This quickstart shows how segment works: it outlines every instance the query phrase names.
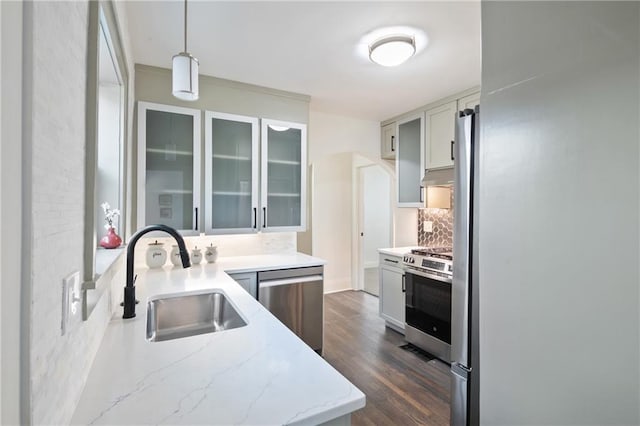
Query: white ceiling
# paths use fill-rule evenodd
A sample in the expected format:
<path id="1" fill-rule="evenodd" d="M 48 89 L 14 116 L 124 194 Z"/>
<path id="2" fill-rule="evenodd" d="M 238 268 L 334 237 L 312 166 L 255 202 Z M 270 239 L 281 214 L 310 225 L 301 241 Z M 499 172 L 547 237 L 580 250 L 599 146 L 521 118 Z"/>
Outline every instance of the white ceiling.
<path id="1" fill-rule="evenodd" d="M 480 2 L 316 2 L 304 1 L 292 2 L 192 1 L 188 5 L 188 51 L 199 59 L 202 74 L 310 95 L 313 109 L 344 115 L 380 121 L 454 93 L 480 84 Z M 138 63 L 170 68 L 172 56 L 183 49 L 183 1 L 133 1 L 126 4 L 134 61 Z M 379 28 L 399 25 L 416 28 L 426 32 L 428 43 L 426 47 L 418 45 L 418 54 L 400 67 L 387 68 L 374 64 L 367 57 L 367 45 L 362 38 Z"/>

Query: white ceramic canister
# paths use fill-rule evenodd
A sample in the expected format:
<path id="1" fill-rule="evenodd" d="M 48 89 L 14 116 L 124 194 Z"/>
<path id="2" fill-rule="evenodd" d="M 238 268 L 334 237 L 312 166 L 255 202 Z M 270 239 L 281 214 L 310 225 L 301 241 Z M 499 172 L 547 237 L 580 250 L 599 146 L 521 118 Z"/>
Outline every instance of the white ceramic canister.
<path id="1" fill-rule="evenodd" d="M 197 245 L 191 252 L 191 263 L 193 264 L 197 264 L 201 263 L 202 259 L 202 255 L 201 250 L 197 248 Z"/>
<path id="2" fill-rule="evenodd" d="M 179 246 L 177 245 L 172 245 L 172 248 L 170 256 L 170 260 L 173 265 L 182 267 L 182 260 L 180 255 Z"/>
<path id="3" fill-rule="evenodd" d="M 213 246 L 213 244 L 210 245 L 210 246 L 206 248 L 205 253 L 205 258 L 208 263 L 214 263 L 217 259 L 218 255 L 217 246 Z"/>
<path id="4" fill-rule="evenodd" d="M 165 263 L 167 258 L 167 254 L 163 247 L 163 243 L 159 243 L 157 240 L 153 243 L 148 244 L 146 254 L 146 263 L 149 268 L 161 268 Z"/>

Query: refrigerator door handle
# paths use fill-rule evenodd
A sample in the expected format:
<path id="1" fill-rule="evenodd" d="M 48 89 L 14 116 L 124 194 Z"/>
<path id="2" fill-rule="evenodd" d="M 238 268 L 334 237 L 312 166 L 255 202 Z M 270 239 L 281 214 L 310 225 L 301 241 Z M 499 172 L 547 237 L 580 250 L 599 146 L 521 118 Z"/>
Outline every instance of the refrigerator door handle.
<path id="1" fill-rule="evenodd" d="M 469 365 L 469 314 L 470 256 L 470 233 L 473 185 L 472 172 L 473 148 L 472 135 L 473 115 L 466 115 L 456 119 L 456 138 L 454 148 L 455 165 L 454 170 L 454 203 L 455 207 L 454 224 L 452 296 L 451 317 L 451 355 L 452 361 L 465 365 Z"/>

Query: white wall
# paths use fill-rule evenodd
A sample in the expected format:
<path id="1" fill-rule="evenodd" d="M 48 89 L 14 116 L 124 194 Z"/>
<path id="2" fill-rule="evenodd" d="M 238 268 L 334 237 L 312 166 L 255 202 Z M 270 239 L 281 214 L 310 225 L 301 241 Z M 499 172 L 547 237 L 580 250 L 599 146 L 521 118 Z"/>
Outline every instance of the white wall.
<path id="1" fill-rule="evenodd" d="M 0 313 L 2 318 L 0 336 L 0 424 L 20 424 L 20 394 L 24 390 L 20 383 L 20 360 L 21 346 L 20 319 L 22 314 L 21 307 L 21 263 L 22 201 L 21 194 L 22 152 L 21 133 L 22 89 L 19 83 L 22 72 L 22 62 L 14 59 L 20 57 L 22 42 L 22 5 L 17 2 L 0 2 L 0 71 L 1 77 L 0 134 Z"/>
<path id="2" fill-rule="evenodd" d="M 352 153 L 343 153 L 334 155 L 325 160 L 314 163 L 313 213 L 313 236 L 312 247 L 313 255 L 325 259 L 327 263 L 324 270 L 324 292 L 331 292 L 352 288 L 351 278 L 352 198 Z"/>
<path id="3" fill-rule="evenodd" d="M 640 424 L 639 295 L 639 172 L 640 4 L 636 2 L 482 2 L 482 69 L 480 197 L 480 411 L 482 424 Z"/>
<path id="4" fill-rule="evenodd" d="M 379 157 L 380 129 L 378 122 L 356 119 L 313 110 L 313 104 L 309 116 L 308 139 L 308 156 L 313 172 L 311 193 L 312 217 L 312 254 L 327 261 L 325 268 L 325 292 L 329 292 L 355 288 L 352 282 L 353 204 L 353 171 L 352 161 L 353 153 L 361 153 L 368 157 L 375 158 Z"/>
<path id="5" fill-rule="evenodd" d="M 312 209 L 313 214 L 312 233 L 312 241 L 313 255 L 326 259 L 328 263 L 325 269 L 332 278 L 333 284 L 329 285 L 325 282 L 325 291 L 354 288 L 356 284 L 351 282 L 351 266 L 356 243 L 353 239 L 355 225 L 352 221 L 353 211 L 353 178 L 358 175 L 351 172 L 357 163 L 350 164 L 347 174 L 347 155 L 365 157 L 369 163 L 380 164 L 392 173 L 392 164 L 380 159 L 380 123 L 376 122 L 331 114 L 314 110 L 312 103 L 309 118 L 309 162 L 313 164 Z M 394 209 L 394 245 L 415 245 L 417 240 L 417 209 Z M 322 200 L 322 204 L 318 205 L 318 200 Z M 343 188 L 346 184 L 350 189 Z"/>
<path id="6" fill-rule="evenodd" d="M 313 163 L 322 159 L 338 153 L 356 152 L 375 159 L 380 157 L 380 122 L 353 118 L 313 110 L 313 103 L 309 115 L 309 127 L 308 131 L 309 145 L 308 154 L 309 162 Z"/>
<path id="7" fill-rule="evenodd" d="M 22 279 L 23 307 L 27 313 L 21 322 L 28 343 L 23 346 L 21 355 L 25 381 L 21 384 L 27 393 L 22 402 L 24 410 L 21 423 L 44 424 L 67 424 L 71 418 L 113 308 L 109 290 L 104 293 L 88 321 L 83 322 L 78 318 L 70 325 L 65 335 L 61 337 L 62 294 L 61 289 L 62 279 L 74 271 L 82 271 L 83 231 L 85 214 L 84 197 L 85 146 L 86 136 L 86 100 L 88 13 L 88 2 L 24 2 L 24 9 L 24 112 L 22 178 L 23 211 L 22 242 L 23 275 Z M 122 282 L 121 276 L 112 279 Z"/>

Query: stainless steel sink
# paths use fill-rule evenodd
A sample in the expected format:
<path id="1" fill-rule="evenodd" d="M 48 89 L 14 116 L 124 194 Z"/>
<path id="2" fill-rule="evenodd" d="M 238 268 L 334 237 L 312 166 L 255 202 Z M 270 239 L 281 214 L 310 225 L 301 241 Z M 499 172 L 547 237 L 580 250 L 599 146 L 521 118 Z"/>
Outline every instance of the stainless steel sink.
<path id="1" fill-rule="evenodd" d="M 154 342 L 170 340 L 207 333 L 217 332 L 247 326 L 246 322 L 232 305 L 224 293 L 217 291 L 211 291 L 205 293 L 181 295 L 162 296 L 149 300 L 147 308 L 147 330 L 146 334 L 147 340 Z"/>

